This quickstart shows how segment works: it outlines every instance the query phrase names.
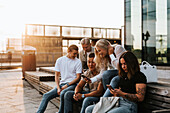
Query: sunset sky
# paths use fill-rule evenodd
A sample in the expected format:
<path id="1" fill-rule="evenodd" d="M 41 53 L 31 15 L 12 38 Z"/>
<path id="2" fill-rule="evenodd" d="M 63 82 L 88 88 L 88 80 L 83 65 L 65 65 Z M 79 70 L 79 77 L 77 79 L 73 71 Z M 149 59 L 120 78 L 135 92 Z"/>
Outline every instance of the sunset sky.
<path id="1" fill-rule="evenodd" d="M 2 46 L 2 41 L 9 37 L 10 38 L 16 37 L 17 38 L 21 38 L 22 33 L 24 33 L 24 28 L 25 24 L 41 24 L 60 25 L 75 26 L 96 27 L 106 27 L 119 28 L 124 25 L 124 0 L 0 0 L 0 43 Z"/>

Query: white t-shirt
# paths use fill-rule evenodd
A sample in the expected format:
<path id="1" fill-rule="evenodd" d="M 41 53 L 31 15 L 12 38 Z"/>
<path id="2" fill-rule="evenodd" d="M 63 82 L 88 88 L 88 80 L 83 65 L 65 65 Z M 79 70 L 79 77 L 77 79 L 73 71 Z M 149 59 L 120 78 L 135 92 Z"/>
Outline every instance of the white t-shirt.
<path id="1" fill-rule="evenodd" d="M 60 84 L 63 83 L 71 82 L 73 80 L 77 77 L 76 74 L 81 73 L 82 73 L 82 66 L 81 62 L 78 58 L 72 59 L 71 59 L 66 56 L 65 56 L 58 58 L 56 61 L 55 67 L 55 71 L 60 72 L 61 77 Z"/>

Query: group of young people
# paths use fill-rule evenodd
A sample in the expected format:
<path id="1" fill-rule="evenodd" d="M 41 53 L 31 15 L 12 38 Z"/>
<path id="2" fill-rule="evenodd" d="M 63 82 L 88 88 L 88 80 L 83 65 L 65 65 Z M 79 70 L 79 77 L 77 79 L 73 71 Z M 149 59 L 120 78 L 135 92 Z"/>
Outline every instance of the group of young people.
<path id="1" fill-rule="evenodd" d="M 137 113 L 137 103 L 143 101 L 145 96 L 146 88 L 146 78 L 144 74 L 140 70 L 138 61 L 135 55 L 131 52 L 126 51 L 122 46 L 117 44 L 113 45 L 106 39 L 101 39 L 96 42 L 95 47 L 91 47 L 90 39 L 85 38 L 81 40 L 81 43 L 83 50 L 79 52 L 79 59 L 77 58 L 78 52 L 78 48 L 75 44 L 68 47 L 68 54 L 57 59 L 55 66 L 55 77 L 56 87 L 50 91 L 44 94 L 39 107 L 36 113 L 43 113 L 45 110 L 49 101 L 56 97 L 60 97 L 60 105 L 58 113 L 73 113 L 73 103 L 77 102 L 82 103 L 81 109 L 80 113 L 92 113 L 95 104 L 100 101 L 100 97 L 108 97 L 115 96 L 119 97 L 119 105 L 109 110 L 108 113 Z M 110 84 L 111 88 L 106 88 Z"/>

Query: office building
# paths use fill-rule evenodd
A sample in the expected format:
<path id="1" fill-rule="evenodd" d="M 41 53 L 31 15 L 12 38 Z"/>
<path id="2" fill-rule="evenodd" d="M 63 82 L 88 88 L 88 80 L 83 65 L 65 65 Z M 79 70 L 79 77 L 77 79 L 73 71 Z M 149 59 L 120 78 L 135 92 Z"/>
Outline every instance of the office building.
<path id="1" fill-rule="evenodd" d="M 170 65 L 170 0 L 124 0 L 125 10 L 125 43 L 125 48 L 135 53 L 138 58 L 140 62 L 144 60 L 145 60 L 152 64 L 161 65 Z"/>

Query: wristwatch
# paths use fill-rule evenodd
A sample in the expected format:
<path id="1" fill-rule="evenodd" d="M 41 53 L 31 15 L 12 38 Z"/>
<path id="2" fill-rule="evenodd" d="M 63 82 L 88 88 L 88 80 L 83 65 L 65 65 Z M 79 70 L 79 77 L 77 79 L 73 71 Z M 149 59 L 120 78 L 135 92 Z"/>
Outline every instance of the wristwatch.
<path id="1" fill-rule="evenodd" d="M 82 94 L 82 98 L 85 98 L 85 96 L 86 95 Z"/>
<path id="2" fill-rule="evenodd" d="M 69 88 L 69 83 L 67 83 L 66 84 Z"/>

